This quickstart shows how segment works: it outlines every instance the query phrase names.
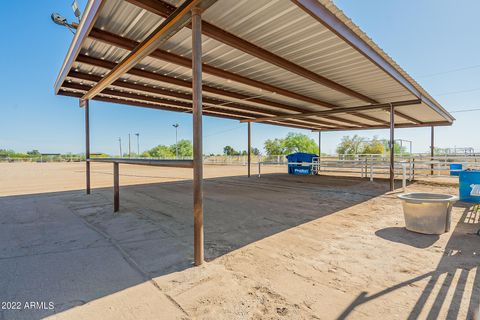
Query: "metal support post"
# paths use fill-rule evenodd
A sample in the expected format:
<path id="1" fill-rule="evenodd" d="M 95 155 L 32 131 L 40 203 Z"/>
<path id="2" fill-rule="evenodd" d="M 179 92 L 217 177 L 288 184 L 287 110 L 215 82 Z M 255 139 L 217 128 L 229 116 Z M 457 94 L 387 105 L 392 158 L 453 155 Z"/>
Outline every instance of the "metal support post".
<path id="1" fill-rule="evenodd" d="M 202 138 L 202 47 L 201 28 L 202 24 L 201 11 L 199 8 L 192 8 L 192 20 L 191 24 L 192 36 L 192 80 L 193 102 L 193 182 L 194 204 L 194 264 L 199 267 L 204 261 L 204 238 L 203 215 L 203 161 Z"/>
<path id="2" fill-rule="evenodd" d="M 434 157 L 434 126 L 431 126 L 431 140 L 430 153 L 431 159 L 430 159 L 432 162 L 430 166 L 431 166 L 431 170 L 430 173 L 433 177 L 434 171 L 434 163 L 433 165 Z"/>
<path id="3" fill-rule="evenodd" d="M 390 191 L 393 191 L 395 187 L 394 184 L 394 164 L 395 160 L 394 141 L 394 128 L 395 124 L 394 115 L 394 108 L 392 104 L 390 104 L 390 168 L 389 172 L 390 176 L 389 178 L 390 182 Z"/>
<path id="4" fill-rule="evenodd" d="M 319 131 L 318 134 L 319 134 L 318 137 L 318 165 L 317 174 L 319 174 L 321 170 L 321 146 L 322 138 L 321 131 Z"/>
<path id="5" fill-rule="evenodd" d="M 86 169 L 86 194 L 91 194 L 90 177 L 90 140 L 89 119 L 89 100 L 80 100 L 80 105 L 83 105 L 85 109 L 85 140 L 86 138 L 85 145 Z"/>
<path id="6" fill-rule="evenodd" d="M 119 164 L 118 162 L 114 162 L 113 165 L 114 185 L 114 212 L 118 212 L 119 210 L 120 205 L 119 188 Z"/>
<path id="7" fill-rule="evenodd" d="M 248 160 L 248 177 L 252 176 L 251 175 L 251 122 L 248 122 L 248 148 L 247 152 Z"/>

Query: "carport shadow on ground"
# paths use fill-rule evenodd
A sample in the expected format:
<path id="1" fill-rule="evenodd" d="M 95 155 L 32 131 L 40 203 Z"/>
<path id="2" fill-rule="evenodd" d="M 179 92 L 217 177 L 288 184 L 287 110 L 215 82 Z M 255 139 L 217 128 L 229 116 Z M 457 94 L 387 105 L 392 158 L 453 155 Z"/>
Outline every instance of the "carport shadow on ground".
<path id="1" fill-rule="evenodd" d="M 347 319 L 354 309 L 364 304 L 401 288 L 429 278 L 427 285 L 418 298 L 407 319 L 412 320 L 419 319 L 422 312 L 427 315 L 426 319 L 438 319 L 440 310 L 446 301 L 448 291 L 453 289 L 453 296 L 447 308 L 447 319 L 458 319 L 460 308 L 462 301 L 468 304 L 469 319 L 476 320 L 475 316 L 480 309 L 480 258 L 471 260 L 472 257 L 480 255 L 480 239 L 476 231 L 480 226 L 480 213 L 478 208 L 466 203 L 459 202 L 456 206 L 464 209 L 461 219 L 454 229 L 451 237 L 445 248 L 445 252 L 436 269 L 375 293 L 363 292 L 349 305 L 337 319 Z M 397 242 L 419 248 L 426 248 L 434 244 L 440 236 L 434 235 L 424 235 L 408 231 L 404 228 L 392 227 L 376 231 L 376 235 L 387 240 Z M 469 298 L 465 293 L 468 277 L 473 277 L 473 291 Z M 429 298 L 433 300 L 433 304 L 427 309 L 426 303 Z M 440 285 L 440 289 L 434 297 L 434 287 Z M 453 282 L 454 275 L 460 273 L 458 280 Z M 452 268 L 451 261 L 456 261 Z M 441 284 L 443 274 L 445 277 Z"/>
<path id="2" fill-rule="evenodd" d="M 7 197 L 0 198 L 0 272 L 9 276 L 0 278 L 0 301 L 54 301 L 57 313 L 170 273 L 192 267 L 193 246 L 192 181 L 179 181 L 121 187 L 121 209 L 119 214 L 112 214 L 112 188 L 94 189 L 92 195 L 86 196 L 83 190 Z M 285 230 L 328 215 L 384 194 L 387 187 L 386 183 L 371 183 L 363 179 L 349 177 L 313 176 L 298 177 L 281 174 L 266 174 L 260 179 L 241 176 L 206 179 L 204 196 L 205 216 L 205 256 L 207 261 Z M 52 314 L 53 310 L 44 310 L 34 316 L 45 316 Z M 4 311 L 3 317 L 9 318 L 10 311 Z"/>
<path id="3" fill-rule="evenodd" d="M 125 186 L 121 187 L 121 208 L 118 214 L 112 213 L 112 188 L 93 189 L 91 196 L 85 196 L 84 190 L 4 197 L 0 199 L 0 272 L 6 276 L 0 278 L 0 301 L 54 301 L 57 313 L 169 273 L 192 267 L 193 246 L 192 182 L 187 180 L 183 181 Z M 266 173 L 261 179 L 241 176 L 206 179 L 204 196 L 205 218 L 205 256 L 208 261 L 249 244 L 296 226 L 328 215 L 385 193 L 386 185 L 376 183 L 367 188 L 358 187 L 367 182 L 357 178 L 319 177 L 300 177 Z M 45 316 L 53 313 L 50 309 L 34 315 Z M 15 316 L 14 311 L 4 311 L 3 317 Z"/>

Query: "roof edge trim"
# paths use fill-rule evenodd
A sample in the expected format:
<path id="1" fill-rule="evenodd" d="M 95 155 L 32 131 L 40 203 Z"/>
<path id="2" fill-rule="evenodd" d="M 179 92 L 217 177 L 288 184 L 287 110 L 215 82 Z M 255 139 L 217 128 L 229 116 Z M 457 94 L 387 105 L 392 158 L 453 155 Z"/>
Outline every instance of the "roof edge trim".
<path id="1" fill-rule="evenodd" d="M 370 127 L 360 127 L 356 128 L 350 127 L 326 129 L 315 129 L 311 131 L 313 132 L 325 132 L 348 131 L 354 131 L 371 130 L 388 129 L 391 127 L 387 126 L 372 126 Z M 449 126 L 453 125 L 452 124 L 452 123 L 448 121 L 436 121 L 432 122 L 425 122 L 421 124 L 414 125 L 408 124 L 404 124 L 404 123 L 394 125 L 395 129 L 411 128 L 426 127 Z"/>
<path id="2" fill-rule="evenodd" d="M 93 27 L 101 9 L 105 1 L 101 0 L 89 0 L 79 25 L 76 32 L 63 63 L 54 85 L 55 94 L 58 94 L 59 90 L 72 66 L 72 65 L 80 51 L 81 48 L 85 40 Z"/>

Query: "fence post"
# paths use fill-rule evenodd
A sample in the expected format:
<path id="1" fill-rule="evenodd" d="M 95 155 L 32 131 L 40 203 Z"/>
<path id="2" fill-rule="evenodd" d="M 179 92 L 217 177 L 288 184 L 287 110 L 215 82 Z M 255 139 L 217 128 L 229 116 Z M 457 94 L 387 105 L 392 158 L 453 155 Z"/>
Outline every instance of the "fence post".
<path id="1" fill-rule="evenodd" d="M 402 163 L 402 185 L 403 191 L 405 194 L 406 190 L 406 163 Z"/>
<path id="2" fill-rule="evenodd" d="M 261 161 L 259 161 L 258 164 L 258 178 L 260 178 L 261 174 Z"/>
<path id="3" fill-rule="evenodd" d="M 413 180 L 412 177 L 412 160 L 410 157 L 409 162 L 409 181 L 411 182 Z"/>
<path id="4" fill-rule="evenodd" d="M 373 160 L 370 165 L 370 181 L 373 182 Z"/>
<path id="5" fill-rule="evenodd" d="M 415 158 L 412 158 L 412 168 L 413 174 L 412 181 L 416 180 L 415 179 Z"/>
<path id="6" fill-rule="evenodd" d="M 364 166 L 365 172 L 365 178 L 367 178 L 368 166 L 368 157 L 365 157 L 365 168 Z"/>

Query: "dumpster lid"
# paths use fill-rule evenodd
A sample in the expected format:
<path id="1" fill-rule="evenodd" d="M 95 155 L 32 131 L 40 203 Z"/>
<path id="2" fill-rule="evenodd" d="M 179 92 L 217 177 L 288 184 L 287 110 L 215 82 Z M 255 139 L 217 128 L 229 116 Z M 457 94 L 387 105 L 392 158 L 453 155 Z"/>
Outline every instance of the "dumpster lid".
<path id="1" fill-rule="evenodd" d="M 308 153 L 298 152 L 296 153 L 290 154 L 285 157 L 290 161 L 297 161 L 308 162 L 312 162 L 312 161 L 314 157 L 318 157 L 318 155 L 316 154 Z"/>

